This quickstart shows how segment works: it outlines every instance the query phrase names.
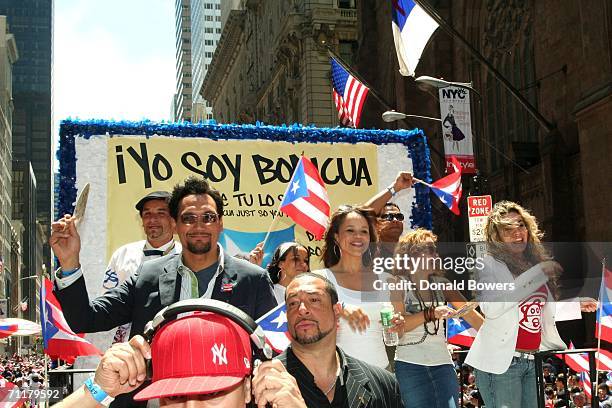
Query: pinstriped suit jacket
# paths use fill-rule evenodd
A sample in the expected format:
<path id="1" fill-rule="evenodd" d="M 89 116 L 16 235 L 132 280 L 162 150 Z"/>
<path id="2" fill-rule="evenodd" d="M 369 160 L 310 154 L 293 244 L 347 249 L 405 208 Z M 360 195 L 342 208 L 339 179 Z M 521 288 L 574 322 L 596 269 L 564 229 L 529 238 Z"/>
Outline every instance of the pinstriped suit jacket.
<path id="1" fill-rule="evenodd" d="M 338 346 L 337 350 L 340 357 L 344 379 L 344 387 L 346 393 L 347 407 L 352 408 L 403 408 L 399 386 L 394 376 L 386 370 L 373 366 L 353 357 L 346 355 Z M 309 408 L 322 408 L 320 404 L 322 392 L 316 388 L 311 374 L 295 355 L 289 347 L 286 351 L 277 357 L 287 369 L 290 374 L 296 378 L 301 394 Z"/>

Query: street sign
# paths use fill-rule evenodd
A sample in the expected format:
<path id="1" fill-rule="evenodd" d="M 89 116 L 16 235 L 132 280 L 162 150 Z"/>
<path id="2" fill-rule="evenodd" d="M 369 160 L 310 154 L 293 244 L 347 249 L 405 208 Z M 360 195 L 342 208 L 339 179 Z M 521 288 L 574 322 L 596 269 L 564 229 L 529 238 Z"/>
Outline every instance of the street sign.
<path id="1" fill-rule="evenodd" d="M 486 248 L 487 246 L 485 242 L 478 242 L 474 243 L 467 243 L 466 245 L 466 249 L 467 257 L 475 259 L 478 258 L 484 258 L 486 252 Z"/>
<path id="2" fill-rule="evenodd" d="M 486 240 L 484 231 L 487 218 L 492 209 L 492 198 L 489 194 L 484 196 L 467 196 L 469 229 L 470 237 L 470 242 L 482 242 Z"/>

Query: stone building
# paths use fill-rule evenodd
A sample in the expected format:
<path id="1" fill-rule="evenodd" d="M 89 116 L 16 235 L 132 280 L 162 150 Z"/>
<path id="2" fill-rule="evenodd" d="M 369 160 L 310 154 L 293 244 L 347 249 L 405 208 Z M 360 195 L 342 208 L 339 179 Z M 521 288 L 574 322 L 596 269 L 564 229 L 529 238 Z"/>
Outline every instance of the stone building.
<path id="1" fill-rule="evenodd" d="M 11 272 L 11 243 L 13 231 L 11 224 L 11 194 L 12 144 L 12 124 L 13 108 L 12 85 L 12 66 L 19 59 L 14 35 L 10 33 L 10 28 L 7 23 L 6 16 L 0 16 L 0 264 L 0 299 L 10 298 L 10 286 L 12 281 Z"/>
<path id="2" fill-rule="evenodd" d="M 490 193 L 495 201 L 504 199 L 515 200 L 531 209 L 540 222 L 548 241 L 612 241 L 608 211 L 612 178 L 612 45 L 612 11 L 606 0 L 588 2 L 570 1 L 562 8 L 553 0 L 510 2 L 499 0 L 428 0 L 429 4 L 500 72 L 553 126 L 551 133 L 545 130 L 460 42 L 440 27 L 432 37 L 417 68 L 416 76 L 429 75 L 459 82 L 473 82 L 481 97 L 471 97 L 476 160 L 480 175 L 477 183 L 467 176 L 464 182 L 464 194 Z M 216 118 L 223 123 L 234 122 L 297 123 L 338 126 L 337 114 L 332 104 L 328 57 L 323 42 L 337 52 L 379 94 L 386 104 L 370 96 L 364 104 L 361 128 L 419 127 L 424 129 L 432 150 L 432 177 L 442 177 L 444 170 L 442 135 L 439 123 L 416 120 L 397 124 L 383 122 L 380 115 L 390 107 L 403 112 L 434 117 L 440 115 L 436 95 L 418 89 L 413 79 L 399 75 L 391 29 L 391 3 L 374 0 L 347 1 L 329 0 L 270 2 L 252 0 L 242 2 L 227 14 L 220 42 L 201 90 L 204 97 L 212 102 Z M 434 199 L 434 227 L 444 241 L 468 240 L 466 217 L 454 217 Z"/>
<path id="3" fill-rule="evenodd" d="M 357 46 L 359 35 L 357 13 L 354 1 L 323 0 L 311 1 L 250 1 L 240 1 L 236 9 L 230 11 L 224 24 L 220 41 L 201 90 L 204 99 L 212 102 L 215 120 L 224 123 L 249 123 L 258 120 L 271 124 L 291 123 L 316 124 L 320 126 L 335 126 L 337 122 L 337 113 L 332 105 L 328 55 L 323 43 L 350 59 Z"/>
<path id="4" fill-rule="evenodd" d="M 552 132 L 545 131 L 512 96 L 460 42 L 439 28 L 429 42 L 415 75 L 428 75 L 460 82 L 473 81 L 482 98 L 473 98 L 472 111 L 477 166 L 487 182 L 478 186 L 465 179 L 463 190 L 467 193 L 478 191 L 492 194 L 495 202 L 504 199 L 515 200 L 532 209 L 542 225 L 549 241 L 611 241 L 610 214 L 610 186 L 612 182 L 612 79 L 612 48 L 611 33 L 612 10 L 606 0 L 588 2 L 570 1 L 562 8 L 554 1 L 509 2 L 498 0 L 428 1 L 448 23 L 453 27 L 518 89 L 521 93 L 554 127 Z M 359 1 L 360 31 L 369 33 L 361 36 L 354 68 L 401 112 L 434 116 L 439 114 L 438 101 L 431 95 L 416 88 L 414 80 L 399 75 L 389 23 L 391 19 L 391 5 L 382 6 L 375 0 Z M 466 239 L 467 225 L 464 218 L 455 218 L 453 223 L 447 223 L 448 217 L 434 217 L 434 225 L 450 240 Z M 380 116 L 384 108 L 369 101 L 362 117 L 363 127 L 386 127 Z M 437 123 L 420 122 L 411 124 L 423 127 L 434 149 L 443 152 L 441 130 Z M 444 168 L 442 158 L 432 151 L 432 175 L 439 177 Z"/>

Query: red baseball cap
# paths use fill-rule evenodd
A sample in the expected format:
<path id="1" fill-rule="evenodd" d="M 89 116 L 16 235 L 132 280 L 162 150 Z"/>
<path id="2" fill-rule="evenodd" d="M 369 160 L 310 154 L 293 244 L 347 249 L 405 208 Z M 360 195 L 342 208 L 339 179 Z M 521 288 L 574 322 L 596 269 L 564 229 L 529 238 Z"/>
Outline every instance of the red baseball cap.
<path id="1" fill-rule="evenodd" d="M 134 400 L 139 401 L 172 396 L 208 394 L 225 390 L 235 386 L 251 373 L 251 360 L 252 356 L 250 340 L 246 331 L 228 318 L 214 313 L 198 312 L 180 318 L 165 325 L 155 335 L 152 341 L 151 350 L 153 369 L 153 382 L 135 395 Z"/>

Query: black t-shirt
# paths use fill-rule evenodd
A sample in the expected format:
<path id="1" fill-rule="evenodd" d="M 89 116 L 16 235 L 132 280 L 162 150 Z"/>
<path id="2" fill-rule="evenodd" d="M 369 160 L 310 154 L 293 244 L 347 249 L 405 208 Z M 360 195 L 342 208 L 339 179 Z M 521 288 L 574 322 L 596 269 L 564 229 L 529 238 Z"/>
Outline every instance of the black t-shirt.
<path id="1" fill-rule="evenodd" d="M 198 281 L 198 293 L 200 297 L 204 295 L 212 278 L 215 274 L 219 265 L 218 261 L 212 265 L 197 272 L 195 272 L 196 277 Z"/>

